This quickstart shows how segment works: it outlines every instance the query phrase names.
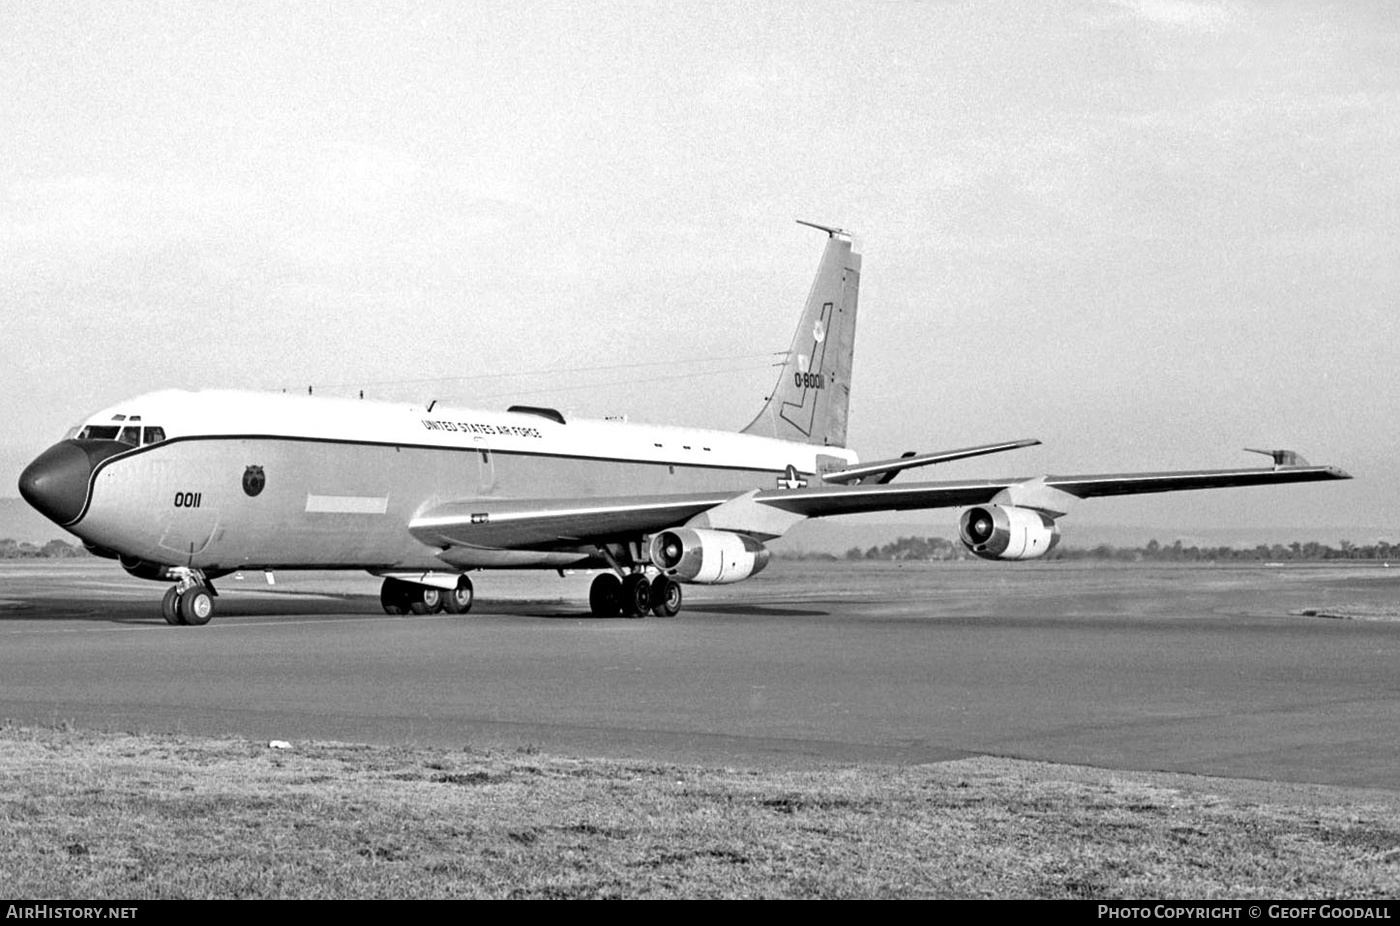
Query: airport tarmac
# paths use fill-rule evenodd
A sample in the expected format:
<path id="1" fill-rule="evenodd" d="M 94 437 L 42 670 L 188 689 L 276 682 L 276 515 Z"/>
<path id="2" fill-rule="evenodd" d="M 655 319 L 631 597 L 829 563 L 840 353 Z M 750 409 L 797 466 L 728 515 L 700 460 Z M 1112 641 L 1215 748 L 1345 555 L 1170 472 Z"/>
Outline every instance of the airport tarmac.
<path id="1" fill-rule="evenodd" d="M 868 564 L 777 562 L 750 582 L 719 588 L 687 587 L 686 609 L 676 618 L 600 619 L 585 615 L 588 575 L 478 573 L 476 609 L 468 616 L 388 617 L 377 605 L 377 581 L 362 574 L 280 574 L 270 589 L 260 573 L 221 580 L 217 617 L 206 627 L 167 627 L 158 614 L 163 585 L 130 578 L 108 560 L 0 562 L 0 718 L 23 724 L 63 723 L 116 730 L 381 743 L 426 743 L 731 765 L 931 762 L 983 754 L 1096 766 L 1400 790 L 1400 682 L 1400 570 L 1368 565 L 1130 566 L 1075 563 Z M 1309 610 L 1352 619 L 1304 616 Z"/>

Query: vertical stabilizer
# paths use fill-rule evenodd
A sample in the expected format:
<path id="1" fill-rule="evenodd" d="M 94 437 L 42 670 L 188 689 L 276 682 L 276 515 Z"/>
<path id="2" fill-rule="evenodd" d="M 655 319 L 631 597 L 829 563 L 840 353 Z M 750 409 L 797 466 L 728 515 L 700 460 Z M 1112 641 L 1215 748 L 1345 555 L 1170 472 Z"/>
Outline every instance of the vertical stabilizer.
<path id="1" fill-rule="evenodd" d="M 759 415 L 742 432 L 826 446 L 845 447 L 861 258 L 851 250 L 850 236 L 841 230 L 813 224 L 830 236 L 776 387 Z"/>

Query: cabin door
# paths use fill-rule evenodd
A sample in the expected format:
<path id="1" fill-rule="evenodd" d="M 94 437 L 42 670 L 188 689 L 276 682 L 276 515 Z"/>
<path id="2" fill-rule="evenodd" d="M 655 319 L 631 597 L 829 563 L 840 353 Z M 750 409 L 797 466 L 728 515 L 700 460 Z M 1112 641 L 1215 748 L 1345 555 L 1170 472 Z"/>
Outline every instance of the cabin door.
<path id="1" fill-rule="evenodd" d="M 482 437 L 478 436 L 474 439 L 474 446 L 476 450 L 477 464 L 478 469 L 476 490 L 478 495 L 489 495 L 494 492 L 496 480 L 494 455 Z"/>

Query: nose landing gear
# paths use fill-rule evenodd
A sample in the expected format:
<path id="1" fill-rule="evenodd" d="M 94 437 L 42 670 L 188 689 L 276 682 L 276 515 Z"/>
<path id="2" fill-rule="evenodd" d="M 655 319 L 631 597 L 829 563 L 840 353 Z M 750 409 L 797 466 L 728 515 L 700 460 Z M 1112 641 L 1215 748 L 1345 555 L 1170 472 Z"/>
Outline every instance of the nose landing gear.
<path id="1" fill-rule="evenodd" d="M 162 600 L 161 607 L 162 615 L 168 624 L 199 626 L 207 624 L 213 616 L 215 591 L 212 584 L 201 570 L 181 567 L 170 567 L 169 573 L 177 578 L 177 584 L 168 589 Z"/>

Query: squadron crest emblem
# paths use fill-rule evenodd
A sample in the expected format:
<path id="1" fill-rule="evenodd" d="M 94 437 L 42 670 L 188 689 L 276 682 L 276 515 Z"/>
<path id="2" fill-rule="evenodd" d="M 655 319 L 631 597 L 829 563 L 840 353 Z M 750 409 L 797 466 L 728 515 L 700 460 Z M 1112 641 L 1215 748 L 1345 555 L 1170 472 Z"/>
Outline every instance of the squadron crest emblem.
<path id="1" fill-rule="evenodd" d="M 245 470 L 242 479 L 242 488 L 249 497 L 257 497 L 265 486 L 266 478 L 262 466 L 250 465 Z"/>

